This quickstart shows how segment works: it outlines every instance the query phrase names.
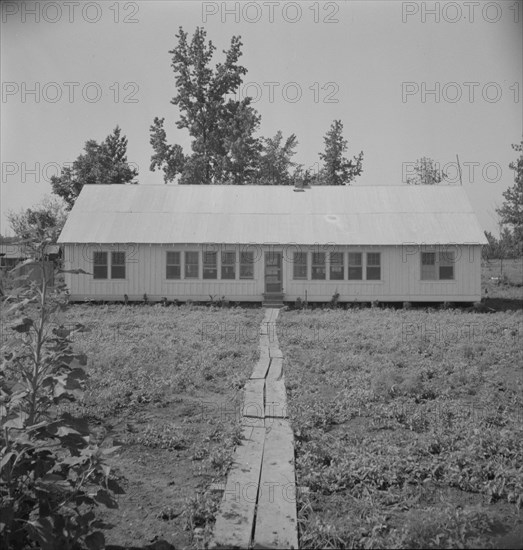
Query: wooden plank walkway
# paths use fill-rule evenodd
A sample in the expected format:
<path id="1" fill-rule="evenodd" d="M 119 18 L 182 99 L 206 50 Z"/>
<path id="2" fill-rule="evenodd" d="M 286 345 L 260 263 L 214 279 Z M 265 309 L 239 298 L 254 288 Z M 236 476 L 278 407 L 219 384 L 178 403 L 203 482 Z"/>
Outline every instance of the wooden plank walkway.
<path id="1" fill-rule="evenodd" d="M 219 513 L 217 517 L 210 548 L 281 548 L 298 549 L 293 431 L 287 418 L 287 403 L 283 370 L 283 357 L 279 347 L 275 326 L 279 309 L 269 308 L 265 312 L 260 331 L 260 357 L 245 388 L 242 418 L 244 441 L 236 450 L 234 462 L 228 476 Z"/>
<path id="2" fill-rule="evenodd" d="M 213 535 L 215 548 L 249 548 L 252 536 L 252 526 L 255 519 L 255 514 L 257 498 L 253 491 L 257 492 L 259 484 L 264 444 L 265 428 L 244 428 L 244 436 L 248 435 L 245 440 L 236 450 L 235 459 L 228 476 L 219 512 L 217 516 Z"/>
<path id="3" fill-rule="evenodd" d="M 254 535 L 254 548 L 289 549 L 298 549 L 296 503 L 296 491 L 294 465 L 294 451 L 292 430 L 288 421 L 274 419 L 266 430 L 255 528 Z"/>

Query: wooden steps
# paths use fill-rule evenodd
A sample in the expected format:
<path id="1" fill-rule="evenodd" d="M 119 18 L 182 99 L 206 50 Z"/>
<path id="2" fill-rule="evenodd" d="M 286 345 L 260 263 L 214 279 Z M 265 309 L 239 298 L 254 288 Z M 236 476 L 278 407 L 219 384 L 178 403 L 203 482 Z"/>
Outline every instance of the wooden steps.
<path id="1" fill-rule="evenodd" d="M 263 293 L 263 307 L 270 308 L 280 308 L 284 306 L 283 297 L 284 299 L 284 293 Z"/>

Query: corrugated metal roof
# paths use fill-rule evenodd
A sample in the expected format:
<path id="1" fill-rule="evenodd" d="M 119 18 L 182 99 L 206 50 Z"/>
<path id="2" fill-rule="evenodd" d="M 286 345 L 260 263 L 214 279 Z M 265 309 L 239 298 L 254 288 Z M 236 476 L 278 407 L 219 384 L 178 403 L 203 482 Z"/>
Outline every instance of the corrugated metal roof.
<path id="1" fill-rule="evenodd" d="M 319 186 L 298 193 L 290 186 L 148 185 L 86 185 L 75 203 L 59 239 L 59 243 L 266 243 L 396 245 L 408 243 L 429 244 L 469 243 L 486 244 L 486 240 L 463 188 L 455 186 Z"/>

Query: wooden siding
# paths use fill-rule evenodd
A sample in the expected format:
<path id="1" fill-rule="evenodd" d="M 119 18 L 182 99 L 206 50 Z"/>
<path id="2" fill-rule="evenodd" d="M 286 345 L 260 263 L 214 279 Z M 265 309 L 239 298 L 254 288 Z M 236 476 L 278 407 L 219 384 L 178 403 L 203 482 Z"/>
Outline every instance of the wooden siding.
<path id="1" fill-rule="evenodd" d="M 285 301 L 295 301 L 298 297 L 312 301 L 329 301 L 334 293 L 339 292 L 339 301 L 462 301 L 469 302 L 481 300 L 481 246 L 473 245 L 449 246 L 448 250 L 457 250 L 453 281 L 421 281 L 421 252 L 438 250 L 438 247 L 412 245 L 398 246 L 318 246 L 300 247 L 301 251 L 308 251 L 308 280 L 293 280 L 292 253 L 297 250 L 296 245 L 253 245 L 247 248 L 243 245 L 141 245 L 133 244 L 103 245 L 80 245 L 64 244 L 65 269 L 80 269 L 93 273 L 92 259 L 94 251 L 126 251 L 126 278 L 121 280 L 114 279 L 94 280 L 92 274 L 65 274 L 72 301 L 95 300 L 123 300 L 126 293 L 130 300 L 142 300 L 145 293 L 151 301 L 169 299 L 204 301 L 223 297 L 232 301 L 262 301 L 264 289 L 264 251 L 273 249 L 283 251 L 283 289 Z M 203 250 L 236 250 L 236 280 L 202 280 L 202 254 Z M 376 252 L 381 253 L 381 281 L 347 281 L 347 254 L 349 252 Z M 200 277 L 196 279 L 183 279 L 183 251 L 199 250 L 200 254 Z M 182 278 L 178 280 L 166 280 L 166 251 L 178 251 L 182 253 Z M 239 249 L 255 252 L 254 279 L 250 280 L 239 279 Z M 311 252 L 327 252 L 327 280 L 311 280 Z M 328 257 L 330 252 L 344 252 L 344 280 L 329 280 Z M 220 254 L 218 254 L 218 277 L 221 277 Z M 365 259 L 363 265 L 363 276 L 365 280 Z"/>

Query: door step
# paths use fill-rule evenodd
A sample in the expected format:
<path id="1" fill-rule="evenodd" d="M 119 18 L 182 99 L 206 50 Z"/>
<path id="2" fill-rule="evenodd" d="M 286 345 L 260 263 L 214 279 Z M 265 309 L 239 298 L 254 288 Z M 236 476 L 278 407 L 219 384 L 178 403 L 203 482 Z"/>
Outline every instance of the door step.
<path id="1" fill-rule="evenodd" d="M 263 293 L 263 307 L 276 308 L 280 308 L 284 306 L 283 297 L 284 299 L 284 293 Z"/>

